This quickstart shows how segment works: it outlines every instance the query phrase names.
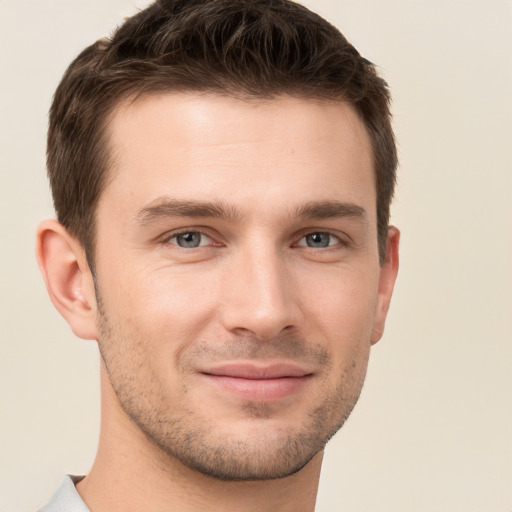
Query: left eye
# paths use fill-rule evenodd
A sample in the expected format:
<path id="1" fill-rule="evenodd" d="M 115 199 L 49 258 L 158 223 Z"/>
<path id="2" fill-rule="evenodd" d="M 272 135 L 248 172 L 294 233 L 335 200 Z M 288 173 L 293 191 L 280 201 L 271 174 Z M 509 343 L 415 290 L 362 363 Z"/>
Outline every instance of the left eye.
<path id="1" fill-rule="evenodd" d="M 212 241 L 208 236 L 200 232 L 188 231 L 190 232 L 184 232 L 173 235 L 169 240 L 169 242 L 180 247 L 185 248 L 195 248 L 207 245 Z"/>
<path id="2" fill-rule="evenodd" d="M 314 232 L 308 234 L 301 239 L 297 245 L 300 246 L 305 246 L 315 248 L 324 248 L 339 244 L 341 241 L 339 238 L 332 234 L 327 232 Z"/>

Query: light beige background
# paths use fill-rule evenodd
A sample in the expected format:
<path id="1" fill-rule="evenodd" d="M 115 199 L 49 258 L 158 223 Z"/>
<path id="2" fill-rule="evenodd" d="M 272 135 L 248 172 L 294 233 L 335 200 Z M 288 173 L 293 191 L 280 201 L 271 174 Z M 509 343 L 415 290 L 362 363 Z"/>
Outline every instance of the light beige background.
<path id="1" fill-rule="evenodd" d="M 395 126 L 400 146 L 400 180 L 392 220 L 403 232 L 401 271 L 385 337 L 372 351 L 369 373 L 362 398 L 341 433 L 328 446 L 319 492 L 317 511 L 392 512 L 512 512 L 512 82 L 512 2 L 508 0 L 331 0 L 305 1 L 340 28 L 366 57 L 379 64 L 394 93 Z M 93 459 L 98 431 L 98 359 L 94 343 L 77 340 L 50 305 L 33 257 L 34 233 L 39 219 L 53 215 L 44 166 L 46 115 L 53 90 L 68 63 L 86 45 L 109 32 L 119 20 L 147 2 L 130 0 L 0 0 L 0 168 L 1 353 L 0 358 L 0 512 L 31 511 L 48 499 L 65 472 L 86 473 Z"/>

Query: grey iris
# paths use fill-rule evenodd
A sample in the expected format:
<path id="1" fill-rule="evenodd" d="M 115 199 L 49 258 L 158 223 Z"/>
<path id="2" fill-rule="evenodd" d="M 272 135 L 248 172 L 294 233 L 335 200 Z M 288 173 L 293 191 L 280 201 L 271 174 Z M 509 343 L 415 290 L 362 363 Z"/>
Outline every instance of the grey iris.
<path id="1" fill-rule="evenodd" d="M 201 241 L 201 233 L 195 232 L 187 232 L 176 235 L 176 242 L 180 247 L 187 248 L 195 248 L 199 246 Z"/>
<path id="2" fill-rule="evenodd" d="M 329 246 L 330 240 L 330 233 L 317 232 L 306 235 L 306 242 L 309 247 L 319 248 L 323 248 Z"/>

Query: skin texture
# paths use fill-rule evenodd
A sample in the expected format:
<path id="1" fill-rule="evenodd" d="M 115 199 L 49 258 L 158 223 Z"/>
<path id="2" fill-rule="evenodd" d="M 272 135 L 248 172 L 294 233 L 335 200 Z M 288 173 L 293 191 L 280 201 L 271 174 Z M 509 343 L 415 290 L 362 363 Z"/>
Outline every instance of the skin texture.
<path id="1" fill-rule="evenodd" d="M 313 510 L 324 444 L 342 425 L 358 399 L 364 379 L 371 345 L 381 337 L 398 266 L 398 230 L 390 228 L 385 264 L 380 267 L 377 247 L 376 198 L 370 143 L 365 128 L 353 109 L 344 103 L 284 97 L 248 101 L 212 95 L 159 94 L 120 104 L 111 118 L 109 147 L 115 156 L 111 179 L 100 197 L 96 219 L 96 288 L 79 244 L 54 220 L 40 227 L 38 255 L 52 299 L 78 336 L 98 340 L 102 361 L 102 427 L 98 455 L 90 474 L 77 487 L 93 512 L 140 509 L 163 510 L 171 502 L 175 510 Z"/>

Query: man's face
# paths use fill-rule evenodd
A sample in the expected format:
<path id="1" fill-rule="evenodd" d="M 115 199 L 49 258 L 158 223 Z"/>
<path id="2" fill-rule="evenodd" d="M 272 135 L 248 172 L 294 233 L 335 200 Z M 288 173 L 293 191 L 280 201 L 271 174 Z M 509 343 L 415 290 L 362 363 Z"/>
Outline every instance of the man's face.
<path id="1" fill-rule="evenodd" d="M 111 179 L 100 199 L 97 211 L 96 279 L 99 303 L 99 345 L 108 375 L 123 410 L 153 444 L 193 469 L 224 479 L 272 479 L 294 473 L 319 452 L 352 411 L 363 384 L 375 322 L 382 321 L 379 265 L 376 220 L 376 197 L 370 142 L 361 120 L 347 104 L 282 97 L 266 101 L 245 101 L 211 95 L 160 94 L 120 105 L 112 118 L 110 148 L 115 160 Z"/>

